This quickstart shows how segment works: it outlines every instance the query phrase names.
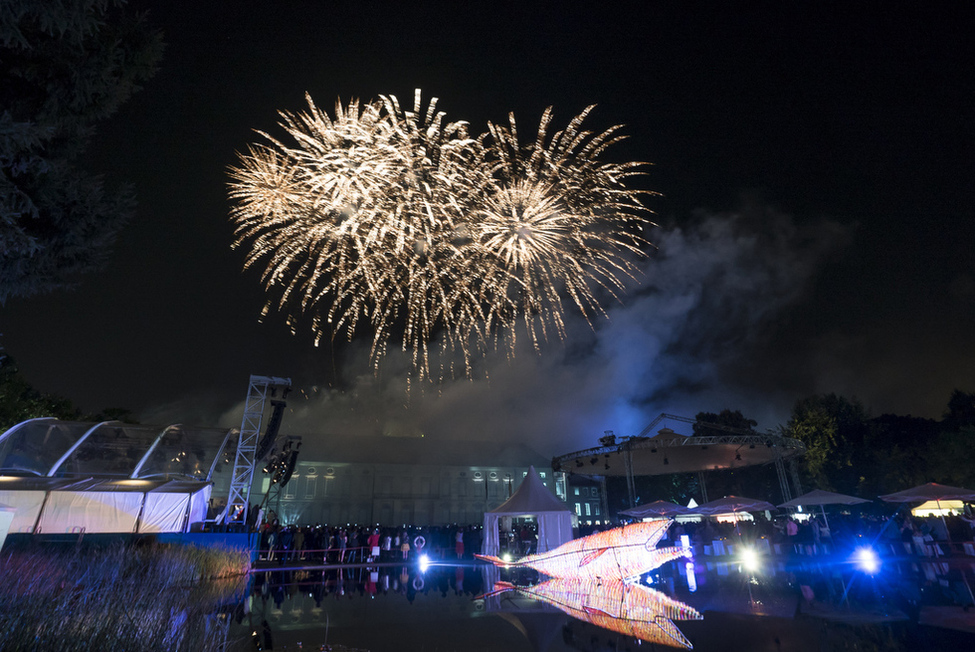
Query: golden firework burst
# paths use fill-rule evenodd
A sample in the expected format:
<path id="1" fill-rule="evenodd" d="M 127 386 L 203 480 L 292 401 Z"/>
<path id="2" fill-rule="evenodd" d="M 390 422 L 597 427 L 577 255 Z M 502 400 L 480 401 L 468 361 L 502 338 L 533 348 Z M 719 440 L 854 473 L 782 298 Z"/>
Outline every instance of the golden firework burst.
<path id="1" fill-rule="evenodd" d="M 419 90 L 410 111 L 403 108 L 392 94 L 366 104 L 337 102 L 333 120 L 308 97 L 307 113 L 281 113 L 280 126 L 290 138 L 287 143 L 261 131 L 264 142 L 250 146 L 230 172 L 231 219 L 236 225 L 235 247 L 249 246 L 244 266 L 265 264 L 262 280 L 294 327 L 298 315 L 309 314 L 317 337 L 353 336 L 361 322 L 372 328 L 372 360 L 377 365 L 392 338 L 401 335 L 401 347 L 410 353 L 419 378 L 431 378 L 430 347 L 437 341 L 442 352 L 461 352 L 464 371 L 470 374 L 473 357 L 504 339 L 512 344 L 522 323 L 536 348 L 553 327 L 559 338 L 565 335 L 563 296 L 588 318 L 601 311 L 601 293 L 619 298 L 626 277 L 634 278 L 647 243 L 641 232 L 649 223 L 640 192 L 626 187 L 624 181 L 641 172 L 642 163 L 603 163 L 598 157 L 620 138 L 617 126 L 597 134 L 580 130 L 591 106 L 549 139 L 551 108 L 544 113 L 535 141 L 526 147 L 519 144 L 513 115 L 507 128 L 489 124 L 487 133 L 472 139 L 466 121 L 447 122 L 434 97 L 424 111 Z"/>

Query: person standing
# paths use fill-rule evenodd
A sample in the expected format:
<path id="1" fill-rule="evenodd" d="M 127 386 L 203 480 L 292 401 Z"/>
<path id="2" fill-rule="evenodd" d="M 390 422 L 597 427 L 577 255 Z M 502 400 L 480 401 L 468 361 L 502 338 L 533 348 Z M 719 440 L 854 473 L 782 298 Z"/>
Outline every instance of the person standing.
<path id="1" fill-rule="evenodd" d="M 462 559 L 465 551 L 464 542 L 464 532 L 462 527 L 458 527 L 458 528 L 455 534 L 455 552 L 458 559 Z"/>
<path id="2" fill-rule="evenodd" d="M 339 563 L 344 563 L 345 555 L 348 543 L 348 538 L 344 529 L 340 529 L 338 536 L 338 545 Z"/>
<path id="3" fill-rule="evenodd" d="M 410 548 L 409 538 L 405 530 L 400 537 L 401 544 L 400 545 L 400 549 L 402 553 L 402 558 L 405 562 L 408 559 Z"/>
<path id="4" fill-rule="evenodd" d="M 786 533 L 788 542 L 794 552 L 800 552 L 797 546 L 799 529 L 795 519 L 789 518 L 786 523 Z"/>
<path id="5" fill-rule="evenodd" d="M 380 537 L 378 529 L 374 529 L 367 539 L 367 545 L 369 549 L 369 561 L 377 560 L 380 555 Z"/>
<path id="6" fill-rule="evenodd" d="M 391 556 L 392 544 L 392 537 L 387 528 L 383 538 L 382 543 L 382 553 L 380 557 L 388 560 Z"/>

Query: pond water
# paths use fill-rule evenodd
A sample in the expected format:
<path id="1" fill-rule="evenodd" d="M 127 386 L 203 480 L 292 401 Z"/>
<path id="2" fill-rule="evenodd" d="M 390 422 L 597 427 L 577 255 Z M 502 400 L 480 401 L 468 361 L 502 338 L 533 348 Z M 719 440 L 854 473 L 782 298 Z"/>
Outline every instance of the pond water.
<path id="1" fill-rule="evenodd" d="M 564 650 L 837 650 L 975 650 L 975 611 L 963 607 L 972 600 L 968 587 L 975 584 L 975 558 L 885 560 L 872 575 L 845 559 L 818 557 L 766 558 L 753 571 L 730 557 L 672 561 L 641 579 L 640 587 L 554 582 L 524 569 L 500 569 L 478 562 L 434 564 L 422 571 L 417 564 L 318 570 L 272 570 L 256 573 L 246 598 L 229 615 L 228 650 L 319 650 L 424 651 L 481 650 L 556 652 Z"/>

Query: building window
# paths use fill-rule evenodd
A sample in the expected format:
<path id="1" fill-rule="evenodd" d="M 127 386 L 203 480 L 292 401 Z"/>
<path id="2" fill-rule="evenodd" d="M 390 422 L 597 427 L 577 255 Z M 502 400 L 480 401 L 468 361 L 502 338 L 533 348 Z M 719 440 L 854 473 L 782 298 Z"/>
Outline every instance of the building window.
<path id="1" fill-rule="evenodd" d="M 592 487 L 591 489 L 591 493 L 593 497 L 598 497 L 599 493 L 598 492 L 598 487 Z"/>
<path id="2" fill-rule="evenodd" d="M 580 494 L 580 489 L 577 487 L 575 487 L 574 490 L 574 494 L 575 496 L 579 496 Z"/>
<path id="3" fill-rule="evenodd" d="M 305 498 L 314 498 L 316 493 L 318 476 L 311 476 L 307 478 L 306 487 Z"/>
<path id="4" fill-rule="evenodd" d="M 591 516 L 591 511 L 590 504 L 586 502 L 585 507 L 586 516 Z"/>
<path id="5" fill-rule="evenodd" d="M 600 514 L 600 508 L 599 504 L 593 504 L 593 515 L 599 516 Z"/>
<path id="6" fill-rule="evenodd" d="M 582 511 L 581 504 L 577 502 L 575 505 L 576 514 L 577 516 L 581 516 L 582 515 Z"/>

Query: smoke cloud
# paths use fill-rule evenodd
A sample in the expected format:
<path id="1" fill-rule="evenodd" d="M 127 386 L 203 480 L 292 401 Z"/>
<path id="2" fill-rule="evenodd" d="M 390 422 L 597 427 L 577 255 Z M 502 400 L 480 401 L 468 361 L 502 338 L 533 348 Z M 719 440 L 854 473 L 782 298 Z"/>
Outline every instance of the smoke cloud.
<path id="1" fill-rule="evenodd" d="M 538 354 L 522 342 L 512 357 L 498 352 L 482 360 L 476 379 L 445 381 L 439 385 L 407 386 L 408 359 L 393 352 L 383 360 L 379 373 L 373 375 L 366 351 L 353 351 L 345 368 L 364 370 L 347 391 L 305 387 L 291 396 L 283 431 L 306 437 L 374 435 L 423 436 L 438 439 L 498 440 L 525 443 L 544 455 L 553 456 L 592 446 L 606 429 L 621 435 L 635 435 L 661 411 L 691 416 L 698 412 L 738 409 L 767 429 L 785 421 L 796 398 L 787 387 L 770 389 L 768 379 L 777 375 L 767 349 L 781 334 L 790 309 L 801 302 L 831 253 L 849 241 L 850 229 L 825 220 L 804 224 L 774 210 L 754 209 L 732 214 L 698 214 L 687 224 L 658 229 L 654 239 L 659 248 L 645 265 L 644 274 L 618 304 L 607 307 L 608 318 L 594 317 L 591 326 L 581 316 L 569 318 L 566 340 L 546 343 Z M 241 405 L 221 417 L 223 425 L 240 424 Z"/>

